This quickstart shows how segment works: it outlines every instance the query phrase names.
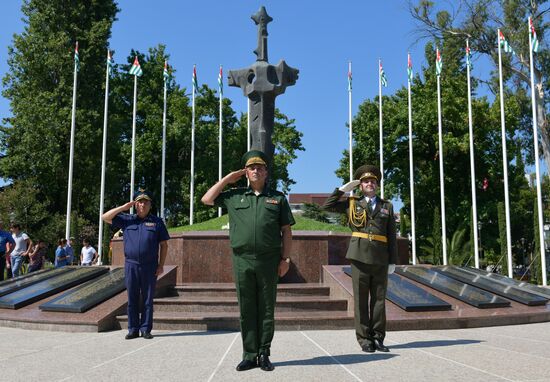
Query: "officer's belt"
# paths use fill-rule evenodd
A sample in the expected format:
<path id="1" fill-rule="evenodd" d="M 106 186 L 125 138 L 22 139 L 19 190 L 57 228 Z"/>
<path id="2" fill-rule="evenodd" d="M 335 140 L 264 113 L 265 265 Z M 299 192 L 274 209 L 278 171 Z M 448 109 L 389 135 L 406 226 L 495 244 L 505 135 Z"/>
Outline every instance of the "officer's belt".
<path id="1" fill-rule="evenodd" d="M 352 232 L 352 236 L 354 237 L 358 237 L 366 239 L 368 239 L 371 241 L 373 240 L 385 243 L 388 241 L 386 236 L 373 234 L 369 233 L 356 232 Z"/>

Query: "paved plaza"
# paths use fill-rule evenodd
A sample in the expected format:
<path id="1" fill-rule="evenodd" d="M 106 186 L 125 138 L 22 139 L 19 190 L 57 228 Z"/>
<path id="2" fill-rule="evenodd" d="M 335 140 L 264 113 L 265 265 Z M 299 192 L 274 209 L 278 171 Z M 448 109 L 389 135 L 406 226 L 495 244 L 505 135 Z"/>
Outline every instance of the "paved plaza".
<path id="1" fill-rule="evenodd" d="M 550 323 L 469 329 L 389 332 L 386 342 L 391 348 L 391 353 L 379 353 L 369 354 L 361 352 L 355 340 L 353 330 L 301 331 L 276 331 L 271 359 L 276 368 L 272 373 L 258 369 L 242 372 L 235 371 L 235 366 L 241 359 L 240 335 L 236 332 L 154 331 L 154 340 L 136 339 L 128 341 L 124 340 L 125 331 L 101 333 L 69 333 L 0 328 L 0 344 L 3 381 L 293 381 L 426 381 L 550 381 Z"/>

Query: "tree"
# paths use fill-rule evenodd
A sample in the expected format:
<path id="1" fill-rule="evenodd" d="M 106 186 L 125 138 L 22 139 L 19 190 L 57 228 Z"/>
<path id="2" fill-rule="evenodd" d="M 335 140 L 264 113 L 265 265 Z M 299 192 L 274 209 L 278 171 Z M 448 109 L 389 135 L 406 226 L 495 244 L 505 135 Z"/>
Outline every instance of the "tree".
<path id="1" fill-rule="evenodd" d="M 421 38 L 425 37 L 442 39 L 452 35 L 464 40 L 469 37 L 472 53 L 485 56 L 498 68 L 497 37 L 497 29 L 501 28 L 507 40 L 518 54 L 511 57 L 503 56 L 504 78 L 513 86 L 526 92 L 530 89 L 528 31 L 527 19 L 531 14 L 541 47 L 545 47 L 545 38 L 550 25 L 548 18 L 548 0 L 523 0 L 509 1 L 485 0 L 460 0 L 452 12 L 445 10 L 434 12 L 434 2 L 429 0 L 420 0 L 417 2 L 409 1 L 410 14 L 418 23 L 418 30 Z M 539 53 L 534 55 L 535 91 L 538 127 L 542 141 L 542 148 L 547 167 L 550 168 L 550 127 L 546 118 L 548 103 L 544 96 L 544 89 L 550 88 L 550 52 L 543 48 Z M 529 117 L 519 126 L 523 135 L 531 137 L 533 132 L 531 121 Z M 493 78 L 487 83 L 494 94 L 498 94 L 498 73 L 494 73 Z M 532 154 L 533 149 L 531 144 L 529 149 Z"/>

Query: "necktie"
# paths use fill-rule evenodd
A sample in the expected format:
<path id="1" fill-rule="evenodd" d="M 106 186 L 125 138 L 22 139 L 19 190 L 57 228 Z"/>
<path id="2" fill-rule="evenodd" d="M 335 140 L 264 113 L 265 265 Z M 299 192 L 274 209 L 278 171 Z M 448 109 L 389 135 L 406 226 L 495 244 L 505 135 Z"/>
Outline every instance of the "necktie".
<path id="1" fill-rule="evenodd" d="M 373 199 L 369 198 L 367 204 L 367 206 L 368 214 L 371 215 L 373 211 Z"/>

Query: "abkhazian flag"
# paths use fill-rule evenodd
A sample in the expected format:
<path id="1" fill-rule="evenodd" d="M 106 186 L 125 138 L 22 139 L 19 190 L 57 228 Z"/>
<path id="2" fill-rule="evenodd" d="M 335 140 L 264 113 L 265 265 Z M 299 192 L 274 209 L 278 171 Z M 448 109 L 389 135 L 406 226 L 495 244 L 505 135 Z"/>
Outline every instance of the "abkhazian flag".
<path id="1" fill-rule="evenodd" d="M 193 70 L 193 74 L 192 79 L 193 87 L 194 91 L 198 93 L 198 85 L 196 69 L 196 65 L 194 65 Z"/>
<path id="2" fill-rule="evenodd" d="M 351 92 L 352 88 L 352 73 L 350 69 L 348 72 L 348 91 Z"/>
<path id="3" fill-rule="evenodd" d="M 531 36 L 531 44 L 533 52 L 537 53 L 539 49 L 539 43 L 534 26 L 531 17 L 529 17 L 529 24 Z"/>
<path id="4" fill-rule="evenodd" d="M 509 43 L 508 43 L 503 34 L 502 31 L 499 30 L 499 43 L 503 50 L 508 53 L 513 53 L 511 54 L 516 55 L 515 51 L 513 49 Z"/>
<path id="5" fill-rule="evenodd" d="M 469 46 L 467 44 L 466 49 L 466 63 L 467 67 L 471 70 L 472 67 L 471 62 L 471 54 Z"/>
<path id="6" fill-rule="evenodd" d="M 441 75 L 442 67 L 442 62 L 441 55 L 439 49 L 436 49 L 436 75 L 439 76 Z"/>
<path id="7" fill-rule="evenodd" d="M 143 72 L 140 66 L 137 56 L 136 56 L 131 68 L 130 69 L 129 74 L 134 75 L 139 77 L 140 76 L 144 73 Z"/>
<path id="8" fill-rule="evenodd" d="M 385 73 L 382 66 L 382 64 L 380 61 L 379 68 L 379 72 L 381 84 L 385 87 L 387 87 L 388 83 Z"/>
<path id="9" fill-rule="evenodd" d="M 220 66 L 220 68 L 218 78 L 219 92 L 220 96 L 223 96 L 223 73 L 222 66 Z"/>
<path id="10" fill-rule="evenodd" d="M 413 77 L 412 61 L 410 55 L 411 54 L 408 54 L 408 60 L 407 71 L 408 81 L 412 83 Z"/>
<path id="11" fill-rule="evenodd" d="M 114 62 L 112 58 L 112 56 L 110 50 L 108 50 L 107 55 L 107 64 L 108 74 L 111 75 L 113 70 Z"/>
<path id="12" fill-rule="evenodd" d="M 74 58 L 74 62 L 76 71 L 78 72 L 80 69 L 80 63 L 78 49 L 78 40 L 75 45 Z"/>
<path id="13" fill-rule="evenodd" d="M 167 61 L 166 59 L 164 65 L 163 74 L 164 82 L 167 82 L 169 78 L 169 75 Z"/>

